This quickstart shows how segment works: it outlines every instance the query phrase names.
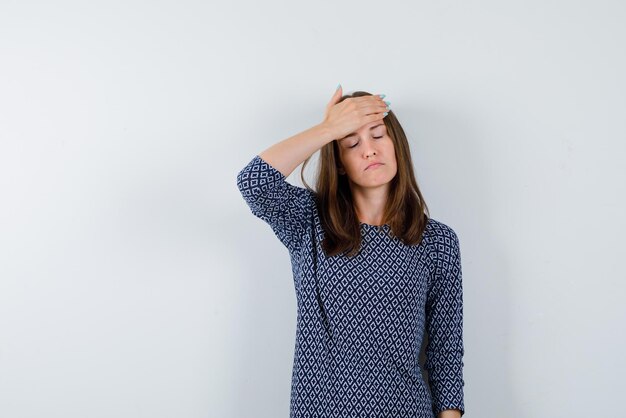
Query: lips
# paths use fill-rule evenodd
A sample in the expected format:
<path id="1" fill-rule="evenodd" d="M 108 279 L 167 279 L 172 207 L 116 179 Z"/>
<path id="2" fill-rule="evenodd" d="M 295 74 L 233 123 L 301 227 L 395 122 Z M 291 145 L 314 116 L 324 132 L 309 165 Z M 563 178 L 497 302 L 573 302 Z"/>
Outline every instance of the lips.
<path id="1" fill-rule="evenodd" d="M 383 165 L 383 163 L 379 162 L 374 162 L 370 164 L 366 167 L 366 170 L 372 167 L 377 167 L 375 166 Z"/>

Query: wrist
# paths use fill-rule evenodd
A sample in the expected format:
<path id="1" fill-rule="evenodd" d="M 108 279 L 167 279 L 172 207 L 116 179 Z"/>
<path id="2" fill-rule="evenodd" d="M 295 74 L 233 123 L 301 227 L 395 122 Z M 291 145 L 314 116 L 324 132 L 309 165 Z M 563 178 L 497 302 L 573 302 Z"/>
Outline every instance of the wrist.
<path id="1" fill-rule="evenodd" d="M 334 141 L 332 140 L 338 139 L 337 135 L 333 129 L 325 122 L 321 122 L 315 127 L 318 132 L 318 137 L 322 139 L 323 140 L 325 144 Z"/>

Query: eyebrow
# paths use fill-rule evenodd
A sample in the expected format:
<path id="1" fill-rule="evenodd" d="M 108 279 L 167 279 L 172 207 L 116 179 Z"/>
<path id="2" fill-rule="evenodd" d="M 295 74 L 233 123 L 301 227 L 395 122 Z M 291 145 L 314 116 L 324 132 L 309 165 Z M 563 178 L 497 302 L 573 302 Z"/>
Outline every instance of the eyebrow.
<path id="1" fill-rule="evenodd" d="M 339 140 L 339 142 L 345 139 L 352 137 L 356 135 L 356 132 L 354 132 Z M 369 129 L 372 130 L 380 126 L 384 125 L 384 123 L 380 123 L 380 124 L 374 126 Z"/>

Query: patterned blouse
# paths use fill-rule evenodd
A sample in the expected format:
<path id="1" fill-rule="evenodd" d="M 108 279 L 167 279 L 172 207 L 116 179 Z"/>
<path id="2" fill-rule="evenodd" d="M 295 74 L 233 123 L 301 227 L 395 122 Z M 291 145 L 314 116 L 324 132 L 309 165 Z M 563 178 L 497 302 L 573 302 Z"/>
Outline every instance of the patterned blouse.
<path id="1" fill-rule="evenodd" d="M 324 234 L 315 202 L 315 193 L 287 182 L 285 176 L 256 154 L 237 176 L 237 185 L 252 214 L 266 222 L 290 253 L 297 306 L 297 323 L 291 389 L 290 418 L 433 418 L 444 409 L 459 409 L 464 415 L 462 274 L 459 240 L 454 229 L 430 217 L 420 245 L 408 246 L 390 234 L 390 227 L 361 223 L 362 245 L 359 253 L 350 259 L 344 254 L 327 257 L 321 247 Z M 429 384 L 425 383 L 419 358 L 426 331 L 428 336 L 424 366 Z"/>

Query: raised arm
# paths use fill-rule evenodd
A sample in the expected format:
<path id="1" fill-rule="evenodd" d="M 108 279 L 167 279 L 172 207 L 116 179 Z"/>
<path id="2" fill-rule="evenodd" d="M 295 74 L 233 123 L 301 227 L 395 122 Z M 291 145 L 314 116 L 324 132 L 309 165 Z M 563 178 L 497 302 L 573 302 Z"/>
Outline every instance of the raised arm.
<path id="1" fill-rule="evenodd" d="M 279 171 L 287 178 L 302 162 L 308 158 L 321 147 L 335 139 L 331 131 L 323 122 L 275 144 L 258 154 L 266 162 Z"/>
<path id="2" fill-rule="evenodd" d="M 383 112 L 387 110 L 386 105 L 379 96 L 368 96 L 352 98 L 339 102 L 342 94 L 339 87 L 327 106 L 323 122 L 273 145 L 254 157 L 237 175 L 237 185 L 253 214 L 268 223 L 282 243 L 291 251 L 297 250 L 310 225 L 313 197 L 310 191 L 290 184 L 286 180 L 293 170 L 316 151 L 333 140 L 342 138 L 362 126 L 383 117 Z"/>
<path id="3" fill-rule="evenodd" d="M 461 416 L 465 413 L 464 401 L 463 358 L 464 353 L 463 338 L 463 296 L 460 248 L 458 237 L 450 227 L 442 224 L 433 245 L 436 254 L 435 261 L 435 270 L 428 294 L 426 310 L 426 325 L 429 339 L 426 350 L 427 359 L 425 364 L 428 374 L 433 401 L 433 411 L 438 418 Z"/>

